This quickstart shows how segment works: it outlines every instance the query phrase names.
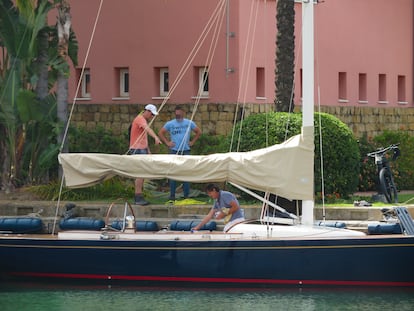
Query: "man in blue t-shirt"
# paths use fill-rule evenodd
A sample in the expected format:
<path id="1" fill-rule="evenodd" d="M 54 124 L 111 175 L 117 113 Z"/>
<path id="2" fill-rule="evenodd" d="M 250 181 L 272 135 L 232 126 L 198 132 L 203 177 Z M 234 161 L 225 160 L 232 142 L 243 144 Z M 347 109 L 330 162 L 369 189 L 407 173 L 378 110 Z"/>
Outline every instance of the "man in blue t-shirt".
<path id="1" fill-rule="evenodd" d="M 194 122 L 184 117 L 185 112 L 181 106 L 177 106 L 175 109 L 175 119 L 168 121 L 160 130 L 158 134 L 160 138 L 169 148 L 171 154 L 186 155 L 190 155 L 190 150 L 191 148 L 201 135 L 201 130 Z M 175 200 L 176 181 L 170 179 L 170 195 L 169 200 Z M 184 198 L 188 198 L 190 190 L 190 186 L 189 182 L 183 182 L 183 192 Z M 191 132 L 195 132 L 193 137 L 191 140 Z M 169 135 L 169 140 L 166 136 L 167 132 Z"/>

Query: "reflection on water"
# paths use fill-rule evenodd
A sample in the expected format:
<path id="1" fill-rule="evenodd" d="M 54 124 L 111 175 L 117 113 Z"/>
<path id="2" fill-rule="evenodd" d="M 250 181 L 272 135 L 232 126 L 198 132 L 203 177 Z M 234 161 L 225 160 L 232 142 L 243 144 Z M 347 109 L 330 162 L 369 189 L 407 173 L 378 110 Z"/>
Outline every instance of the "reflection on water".
<path id="1" fill-rule="evenodd" d="M 62 311 L 69 310 L 80 310 L 84 311 L 93 310 L 117 311 L 150 310 L 235 310 L 239 311 L 282 310 L 375 310 L 414 310 L 414 290 L 344 288 L 326 289 L 307 288 L 303 289 L 292 288 L 286 289 L 216 289 L 196 288 L 192 289 L 184 288 L 124 287 L 70 286 L 19 284 L 1 283 L 0 288 L 0 311 L 17 310 L 21 311 L 54 310 Z"/>

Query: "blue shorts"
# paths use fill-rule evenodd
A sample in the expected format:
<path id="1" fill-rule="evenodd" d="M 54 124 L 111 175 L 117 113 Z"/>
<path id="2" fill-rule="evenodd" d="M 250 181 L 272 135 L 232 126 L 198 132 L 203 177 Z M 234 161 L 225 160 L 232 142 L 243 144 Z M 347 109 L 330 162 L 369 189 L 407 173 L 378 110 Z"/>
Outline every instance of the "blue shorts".
<path id="1" fill-rule="evenodd" d="M 148 154 L 148 149 L 130 149 L 129 151 L 129 155 L 144 154 Z"/>

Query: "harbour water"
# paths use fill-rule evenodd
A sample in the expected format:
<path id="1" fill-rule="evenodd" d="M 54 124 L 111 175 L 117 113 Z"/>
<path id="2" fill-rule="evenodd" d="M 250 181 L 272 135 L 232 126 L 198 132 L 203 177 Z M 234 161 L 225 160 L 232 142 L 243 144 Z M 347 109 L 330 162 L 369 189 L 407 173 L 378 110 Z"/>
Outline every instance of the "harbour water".
<path id="1" fill-rule="evenodd" d="M 39 311 L 43 310 L 54 311 L 76 311 L 103 310 L 107 311 L 162 310 L 227 310 L 249 311 L 272 310 L 299 310 L 303 311 L 326 310 L 396 310 L 403 311 L 414 310 L 414 290 L 376 288 L 378 289 L 356 288 L 295 288 L 253 289 L 235 288 L 231 289 L 193 288 L 179 288 L 103 286 L 63 286 L 54 284 L 0 283 L 0 311 Z"/>

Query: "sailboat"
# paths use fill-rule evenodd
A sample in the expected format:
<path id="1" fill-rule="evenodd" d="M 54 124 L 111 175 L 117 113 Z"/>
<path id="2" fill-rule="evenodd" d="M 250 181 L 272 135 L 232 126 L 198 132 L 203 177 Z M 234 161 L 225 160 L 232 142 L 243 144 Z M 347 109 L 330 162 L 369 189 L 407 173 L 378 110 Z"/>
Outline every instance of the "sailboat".
<path id="1" fill-rule="evenodd" d="M 309 32 L 304 36 L 303 47 L 308 52 L 303 54 L 303 124 L 301 133 L 280 144 L 248 152 L 234 152 L 201 156 L 149 155 L 134 156 L 101 154 L 59 154 L 59 160 L 64 172 L 66 185 L 70 187 L 86 187 L 115 176 L 153 178 L 172 176 L 177 180 L 195 182 L 226 181 L 244 189 L 251 189 L 279 195 L 292 200 L 302 200 L 303 213 L 300 220 L 294 215 L 281 221 L 265 213 L 256 221 L 248 221 L 234 225 L 226 233 L 213 230 L 187 231 L 175 231 L 166 229 L 150 231 L 138 230 L 132 209 L 125 205 L 125 215 L 120 228 L 116 229 L 107 223 L 105 227 L 92 230 L 62 230 L 53 235 L 0 233 L 0 277 L 5 278 L 65 281 L 85 281 L 109 284 L 124 282 L 139 284 L 187 285 L 195 283 L 212 286 L 361 286 L 414 287 L 414 236 L 406 233 L 387 235 L 370 235 L 354 230 L 313 225 L 313 160 L 314 156 L 313 99 L 313 1 L 302 1 L 303 29 Z M 285 176 L 275 176 L 269 173 L 279 169 L 290 172 Z"/>

